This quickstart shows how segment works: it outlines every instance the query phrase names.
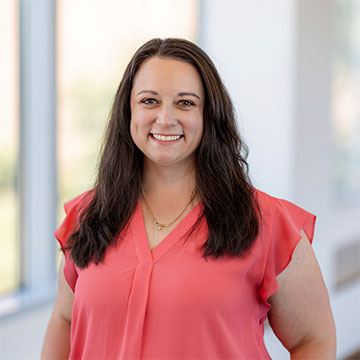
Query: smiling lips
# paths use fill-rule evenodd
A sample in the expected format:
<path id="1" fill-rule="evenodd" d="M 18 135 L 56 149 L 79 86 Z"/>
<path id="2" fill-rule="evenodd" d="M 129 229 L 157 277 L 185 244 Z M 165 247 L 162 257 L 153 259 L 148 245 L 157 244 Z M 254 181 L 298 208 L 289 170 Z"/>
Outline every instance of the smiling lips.
<path id="1" fill-rule="evenodd" d="M 152 137 L 156 140 L 162 142 L 173 142 L 179 140 L 184 135 L 165 135 L 155 134 L 151 134 Z"/>

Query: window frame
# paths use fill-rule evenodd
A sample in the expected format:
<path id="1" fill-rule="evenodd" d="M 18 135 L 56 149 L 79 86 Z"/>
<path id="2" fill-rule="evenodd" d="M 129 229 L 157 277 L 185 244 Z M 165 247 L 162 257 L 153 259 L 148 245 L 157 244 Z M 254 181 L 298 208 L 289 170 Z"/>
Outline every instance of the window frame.
<path id="1" fill-rule="evenodd" d="M 19 136 L 18 189 L 18 202 L 20 228 L 18 232 L 19 240 L 19 288 L 14 292 L 0 297 L 0 319 L 28 308 L 53 301 L 56 295 L 56 270 L 54 265 L 56 261 L 56 243 L 53 234 L 56 224 L 57 184 L 56 141 L 56 1 L 18 0 L 19 32 L 19 87 L 20 91 L 19 112 Z"/>

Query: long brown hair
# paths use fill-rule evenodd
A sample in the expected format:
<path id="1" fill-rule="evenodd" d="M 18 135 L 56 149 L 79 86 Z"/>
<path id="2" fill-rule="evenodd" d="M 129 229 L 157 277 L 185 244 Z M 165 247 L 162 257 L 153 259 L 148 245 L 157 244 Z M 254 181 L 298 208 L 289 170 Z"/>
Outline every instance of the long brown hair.
<path id="1" fill-rule="evenodd" d="M 89 193 L 90 199 L 79 216 L 79 225 L 73 232 L 63 250 L 71 250 L 70 254 L 75 264 L 80 268 L 87 267 L 92 261 L 96 264 L 103 259 L 108 246 L 122 239 L 122 234 L 135 210 L 141 192 L 143 155 L 134 143 L 130 134 L 130 96 L 135 75 L 144 61 L 155 56 L 183 61 L 194 66 L 200 75 L 205 93 L 204 112 L 204 131 L 202 140 L 197 151 L 196 190 L 203 204 L 203 212 L 209 231 L 209 237 L 202 247 L 203 257 L 212 256 L 216 258 L 226 255 L 241 257 L 247 252 L 259 234 L 261 215 L 254 189 L 248 176 L 247 149 L 246 145 L 238 134 L 233 106 L 229 96 L 212 61 L 205 52 L 192 42 L 182 39 L 171 38 L 163 39 L 156 38 L 147 42 L 137 50 L 128 65 L 118 88 L 105 134 L 97 177 L 93 190 Z M 193 229 L 201 222 L 199 218 Z"/>

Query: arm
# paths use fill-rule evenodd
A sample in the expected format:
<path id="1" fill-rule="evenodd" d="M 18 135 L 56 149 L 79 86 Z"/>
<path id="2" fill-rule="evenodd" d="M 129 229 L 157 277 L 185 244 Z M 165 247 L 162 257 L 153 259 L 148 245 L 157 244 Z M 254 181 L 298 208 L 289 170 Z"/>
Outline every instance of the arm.
<path id="1" fill-rule="evenodd" d="M 268 300 L 272 307 L 269 313 L 269 322 L 276 335 L 282 343 L 289 351 L 292 359 L 336 359 L 336 335 L 334 322 L 327 291 L 318 263 L 306 234 L 301 230 L 302 237 L 294 252 L 291 262 L 287 267 L 277 278 L 279 289 Z"/>
<path id="2" fill-rule="evenodd" d="M 72 311 L 72 307 L 74 298 L 74 294 L 64 278 L 64 268 L 65 260 L 63 255 L 59 270 L 58 279 L 58 294 L 50 321 L 45 335 L 41 357 L 42 360 L 49 359 L 68 359 L 70 351 L 70 335 Z"/>

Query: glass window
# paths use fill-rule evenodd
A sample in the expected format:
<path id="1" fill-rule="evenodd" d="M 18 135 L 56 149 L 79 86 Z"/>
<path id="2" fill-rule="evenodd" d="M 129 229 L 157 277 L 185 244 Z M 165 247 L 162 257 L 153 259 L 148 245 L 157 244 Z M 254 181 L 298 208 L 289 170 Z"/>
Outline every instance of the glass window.
<path id="1" fill-rule="evenodd" d="M 18 35 L 17 12 L 16 1 L 0 1 L 0 47 L 1 51 L 0 62 L 0 140 L 0 250 L 0 296 L 13 291 L 17 289 L 19 285 L 18 269 L 20 252 L 18 238 L 19 234 L 18 230 L 18 209 L 17 204 L 18 200 L 17 185 L 18 133 L 18 50 Z"/>
<path id="2" fill-rule="evenodd" d="M 356 0 L 337 0 L 337 5 L 335 57 L 333 87 L 333 104 L 332 113 L 335 144 L 333 176 L 336 201 L 337 204 L 360 204 L 360 92 L 360 2 Z"/>
<path id="3" fill-rule="evenodd" d="M 91 187 L 95 179 L 97 159 L 104 129 L 117 87 L 127 63 L 138 46 L 153 37 L 183 37 L 196 42 L 197 33 L 198 0 L 184 0 L 175 7 L 175 3 L 167 0 L 144 1 L 104 0 L 59 0 L 57 4 L 57 55 L 58 107 L 57 112 L 58 175 L 59 197 L 58 224 L 64 216 L 63 203 Z"/>

